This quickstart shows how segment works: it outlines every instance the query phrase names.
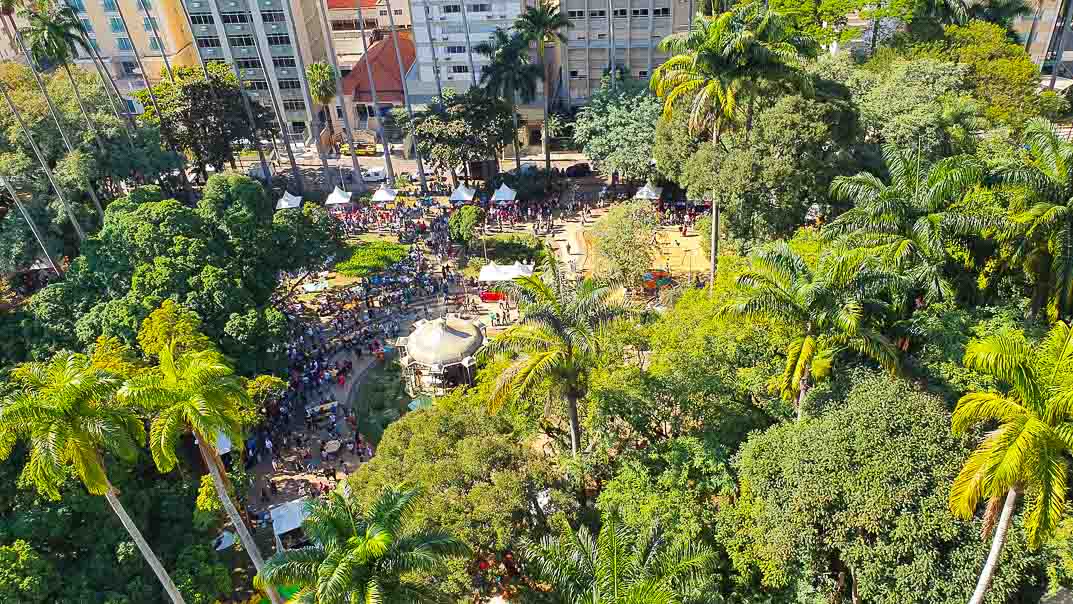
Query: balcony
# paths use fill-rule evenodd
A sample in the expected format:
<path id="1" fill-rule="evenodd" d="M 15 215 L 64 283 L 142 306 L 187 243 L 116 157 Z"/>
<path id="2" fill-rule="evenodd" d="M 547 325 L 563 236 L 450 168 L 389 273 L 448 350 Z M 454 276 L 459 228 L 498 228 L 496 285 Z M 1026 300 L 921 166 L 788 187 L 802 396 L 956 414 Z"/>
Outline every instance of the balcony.
<path id="1" fill-rule="evenodd" d="M 281 0 L 257 0 L 258 7 L 262 10 L 277 10 L 282 9 L 282 5 Z"/>
<path id="2" fill-rule="evenodd" d="M 228 24 L 223 26 L 226 33 L 234 35 L 245 34 L 252 34 L 253 30 L 251 24 L 245 23 L 247 24 Z"/>
<path id="3" fill-rule="evenodd" d="M 289 34 L 288 28 L 286 23 L 281 23 L 273 22 L 271 23 L 265 23 L 263 24 L 266 35 L 275 34 Z"/>
<path id="4" fill-rule="evenodd" d="M 288 99 L 305 100 L 301 88 L 298 89 L 289 89 L 279 90 L 279 97 L 282 99 Z"/>
<path id="5" fill-rule="evenodd" d="M 194 25 L 194 37 L 216 37 L 218 34 L 215 24 L 201 24 L 199 25 Z"/>
<path id="6" fill-rule="evenodd" d="M 285 110 L 285 118 L 289 121 L 303 121 L 308 118 L 308 116 L 305 110 Z"/>
<path id="7" fill-rule="evenodd" d="M 234 57 L 239 58 L 252 58 L 257 57 L 256 49 L 252 46 L 232 46 L 231 50 Z"/>
<path id="8" fill-rule="evenodd" d="M 245 0 L 217 0 L 217 4 L 221 12 L 233 12 L 242 11 L 247 9 L 247 5 Z"/>
<path id="9" fill-rule="evenodd" d="M 224 55 L 222 49 L 218 47 L 199 47 L 199 52 L 203 59 L 223 59 Z"/>
<path id="10" fill-rule="evenodd" d="M 277 77 L 284 78 L 295 79 L 299 78 L 299 70 L 295 67 L 278 67 L 274 69 Z"/>
<path id="11" fill-rule="evenodd" d="M 294 46 L 288 44 L 286 45 L 274 45 L 269 47 L 270 55 L 274 57 L 278 56 L 283 57 L 291 57 L 295 56 Z"/>
<path id="12" fill-rule="evenodd" d="M 262 81 L 266 79 L 265 72 L 263 69 L 255 69 L 240 69 L 239 71 L 241 75 L 243 80 L 262 80 Z"/>

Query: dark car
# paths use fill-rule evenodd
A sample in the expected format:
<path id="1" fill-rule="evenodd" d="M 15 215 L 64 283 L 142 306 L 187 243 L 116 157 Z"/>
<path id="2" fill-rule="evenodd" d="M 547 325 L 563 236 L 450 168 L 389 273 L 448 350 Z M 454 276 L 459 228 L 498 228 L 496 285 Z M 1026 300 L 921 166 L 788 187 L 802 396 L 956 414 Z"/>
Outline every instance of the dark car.
<path id="1" fill-rule="evenodd" d="M 582 177 L 590 175 L 592 171 L 588 163 L 579 163 L 568 167 L 565 172 L 566 177 Z"/>

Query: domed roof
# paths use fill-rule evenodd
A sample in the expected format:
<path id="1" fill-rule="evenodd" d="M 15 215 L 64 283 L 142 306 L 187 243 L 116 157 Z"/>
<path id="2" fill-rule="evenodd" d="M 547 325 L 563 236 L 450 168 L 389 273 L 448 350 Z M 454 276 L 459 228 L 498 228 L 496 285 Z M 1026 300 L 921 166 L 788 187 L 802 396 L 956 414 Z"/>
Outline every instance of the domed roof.
<path id="1" fill-rule="evenodd" d="M 457 318 L 441 318 L 420 323 L 406 339 L 407 354 L 414 362 L 428 366 L 438 365 L 445 366 L 459 363 L 465 358 L 475 353 L 483 345 L 484 335 L 480 327 L 475 323 Z"/>

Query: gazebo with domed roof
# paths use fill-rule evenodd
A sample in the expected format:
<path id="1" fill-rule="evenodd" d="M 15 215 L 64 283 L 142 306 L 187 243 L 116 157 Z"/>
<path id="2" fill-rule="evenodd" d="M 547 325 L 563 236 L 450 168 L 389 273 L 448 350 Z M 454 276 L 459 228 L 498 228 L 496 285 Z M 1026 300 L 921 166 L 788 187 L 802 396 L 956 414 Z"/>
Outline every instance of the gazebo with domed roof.
<path id="1" fill-rule="evenodd" d="M 474 369 L 476 362 L 473 356 L 484 343 L 485 337 L 482 324 L 455 317 L 446 317 L 414 323 L 415 327 L 409 336 L 399 339 L 397 343 L 401 354 L 401 363 L 408 393 L 414 396 L 421 394 L 442 395 L 455 386 L 472 383 Z"/>

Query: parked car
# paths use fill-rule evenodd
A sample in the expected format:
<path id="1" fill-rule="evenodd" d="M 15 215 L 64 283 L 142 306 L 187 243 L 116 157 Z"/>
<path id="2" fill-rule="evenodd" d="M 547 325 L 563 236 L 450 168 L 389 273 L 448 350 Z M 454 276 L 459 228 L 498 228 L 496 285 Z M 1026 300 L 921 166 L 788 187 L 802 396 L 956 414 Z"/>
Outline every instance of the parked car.
<path id="1" fill-rule="evenodd" d="M 564 173 L 568 177 L 582 177 L 590 175 L 592 171 L 588 163 L 580 163 L 569 166 Z"/>
<path id="2" fill-rule="evenodd" d="M 382 182 L 387 179 L 386 170 L 383 168 L 375 168 L 363 169 L 362 172 L 362 177 L 365 182 Z"/>

